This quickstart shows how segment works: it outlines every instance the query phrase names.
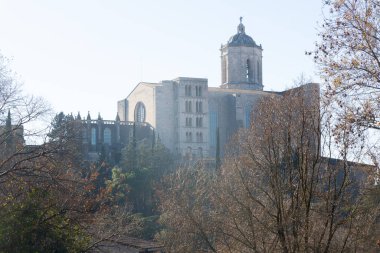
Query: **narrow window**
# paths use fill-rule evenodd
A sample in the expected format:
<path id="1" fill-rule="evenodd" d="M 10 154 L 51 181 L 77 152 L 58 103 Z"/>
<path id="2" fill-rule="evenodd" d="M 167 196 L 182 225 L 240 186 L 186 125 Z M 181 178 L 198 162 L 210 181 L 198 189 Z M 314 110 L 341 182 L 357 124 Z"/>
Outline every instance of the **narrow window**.
<path id="1" fill-rule="evenodd" d="M 249 82 L 250 82 L 251 77 L 250 68 L 250 63 L 249 59 L 247 59 L 246 64 L 246 81 Z"/>
<path id="2" fill-rule="evenodd" d="M 111 131 L 108 127 L 104 129 L 104 142 L 105 144 L 109 144 L 110 146 L 111 142 Z"/>
<path id="3" fill-rule="evenodd" d="M 136 105 L 135 110 L 135 122 L 145 122 L 146 111 L 145 108 L 144 104 L 142 102 L 138 102 Z"/>
<path id="4" fill-rule="evenodd" d="M 93 128 L 91 130 L 91 145 L 96 145 L 96 130 L 97 129 Z"/>

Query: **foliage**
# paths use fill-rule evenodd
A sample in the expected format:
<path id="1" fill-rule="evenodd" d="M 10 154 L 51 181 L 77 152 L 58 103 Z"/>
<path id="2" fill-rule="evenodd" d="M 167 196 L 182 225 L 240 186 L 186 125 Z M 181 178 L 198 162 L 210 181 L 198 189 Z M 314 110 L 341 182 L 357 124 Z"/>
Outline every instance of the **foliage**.
<path id="1" fill-rule="evenodd" d="M 25 199 L 19 202 L 13 202 L 5 206 L 1 209 L 0 230 L 0 252 L 78 252 L 87 247 L 89 239 L 81 229 L 79 225 L 70 224 L 70 218 L 64 213 L 62 213 L 51 204 L 52 200 L 48 192 L 43 192 L 37 189 L 32 189 L 25 197 Z"/>
<path id="2" fill-rule="evenodd" d="M 120 207 L 127 207 L 135 216 L 141 226 L 141 229 L 136 230 L 134 235 L 147 239 L 152 239 L 154 234 L 162 227 L 157 222 L 158 216 L 157 203 L 155 194 L 157 191 L 157 186 L 160 182 L 162 177 L 173 167 L 173 160 L 167 148 L 158 140 L 151 145 L 142 142 L 138 147 L 132 140 L 131 144 L 122 151 L 123 157 L 120 166 L 115 166 L 112 170 L 112 174 L 111 179 L 107 181 L 107 191 L 109 195 L 111 205 L 116 205 Z"/>
<path id="3" fill-rule="evenodd" d="M 65 115 L 63 112 L 59 112 L 54 118 L 51 124 L 51 129 L 48 135 L 50 144 L 54 144 L 57 152 L 67 157 L 69 156 L 76 161 L 79 165 L 83 158 L 82 157 L 82 124 L 80 119 L 74 119 L 73 115 L 69 114 Z"/>

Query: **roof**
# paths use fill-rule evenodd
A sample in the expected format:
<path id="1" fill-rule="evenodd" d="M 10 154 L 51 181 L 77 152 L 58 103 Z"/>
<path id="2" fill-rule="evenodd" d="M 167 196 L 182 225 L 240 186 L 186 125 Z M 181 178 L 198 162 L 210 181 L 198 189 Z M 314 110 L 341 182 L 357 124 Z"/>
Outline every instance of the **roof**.
<path id="1" fill-rule="evenodd" d="M 237 89 L 233 89 L 227 88 L 229 89 L 224 88 L 212 87 L 208 87 L 208 91 L 218 93 L 218 92 L 223 93 L 229 93 L 233 94 L 234 93 L 247 94 L 256 95 L 254 94 L 261 95 L 272 95 L 270 94 L 280 95 L 280 93 L 278 92 L 269 91 L 251 90 Z"/>
<path id="2" fill-rule="evenodd" d="M 257 46 L 254 40 L 250 36 L 245 33 L 245 27 L 242 23 L 242 17 L 240 17 L 240 23 L 237 28 L 237 34 L 233 35 L 229 40 L 227 44 L 227 45 L 231 47 L 240 46 L 255 47 Z"/>
<path id="3" fill-rule="evenodd" d="M 101 252 L 126 252 L 130 253 L 139 252 L 162 252 L 163 250 L 163 245 L 153 241 L 148 241 L 136 238 L 130 237 L 126 237 L 116 240 L 108 240 L 100 243 L 97 247 Z"/>

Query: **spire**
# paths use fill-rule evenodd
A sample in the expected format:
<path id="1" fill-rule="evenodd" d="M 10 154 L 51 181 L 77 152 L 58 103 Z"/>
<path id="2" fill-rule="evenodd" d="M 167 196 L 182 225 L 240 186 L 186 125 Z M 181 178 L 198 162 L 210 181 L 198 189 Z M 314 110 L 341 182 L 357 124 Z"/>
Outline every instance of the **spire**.
<path id="1" fill-rule="evenodd" d="M 102 118 L 100 112 L 98 114 L 98 120 L 102 120 Z"/>
<path id="2" fill-rule="evenodd" d="M 246 34 L 245 33 L 245 27 L 242 22 L 243 17 L 240 17 L 240 23 L 237 28 L 238 33 Z"/>
<path id="3" fill-rule="evenodd" d="M 91 120 L 90 112 L 88 110 L 87 120 Z"/>
<path id="4" fill-rule="evenodd" d="M 79 110 L 78 113 L 76 117 L 76 120 L 81 120 L 81 116 Z"/>
<path id="5" fill-rule="evenodd" d="M 120 118 L 118 113 L 117 112 L 116 121 L 120 121 Z"/>
<path id="6" fill-rule="evenodd" d="M 8 130 L 11 130 L 11 114 L 9 109 L 8 111 L 8 115 L 6 121 L 6 127 L 10 129 Z"/>

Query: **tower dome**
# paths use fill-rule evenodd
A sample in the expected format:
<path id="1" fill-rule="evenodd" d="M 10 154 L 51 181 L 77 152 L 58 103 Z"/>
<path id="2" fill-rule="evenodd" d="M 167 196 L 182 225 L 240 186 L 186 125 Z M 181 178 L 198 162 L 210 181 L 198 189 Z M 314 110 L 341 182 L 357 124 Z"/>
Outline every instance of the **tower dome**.
<path id="1" fill-rule="evenodd" d="M 242 17 L 240 17 L 240 23 L 237 28 L 237 34 L 233 35 L 229 40 L 227 44 L 229 46 L 242 46 L 255 47 L 256 45 L 255 41 L 250 36 L 245 33 L 245 27 L 242 23 Z"/>
<path id="2" fill-rule="evenodd" d="M 221 46 L 221 72 L 222 76 L 221 81 L 221 88 L 240 89 L 263 90 L 262 77 L 262 49 L 261 45 L 257 45 L 253 39 L 245 33 L 245 27 L 242 22 L 242 17 L 240 17 L 240 22 L 237 28 L 237 33 L 230 38 L 226 44 Z"/>

